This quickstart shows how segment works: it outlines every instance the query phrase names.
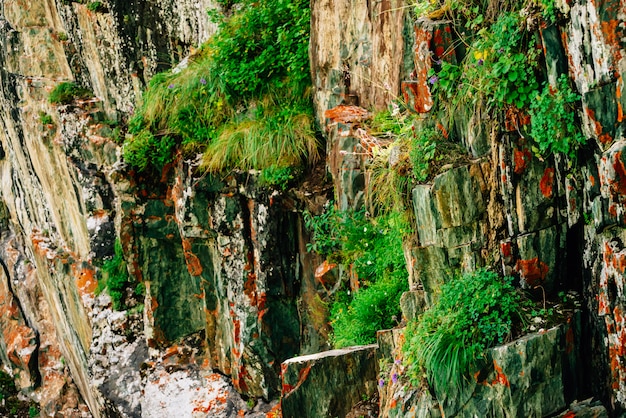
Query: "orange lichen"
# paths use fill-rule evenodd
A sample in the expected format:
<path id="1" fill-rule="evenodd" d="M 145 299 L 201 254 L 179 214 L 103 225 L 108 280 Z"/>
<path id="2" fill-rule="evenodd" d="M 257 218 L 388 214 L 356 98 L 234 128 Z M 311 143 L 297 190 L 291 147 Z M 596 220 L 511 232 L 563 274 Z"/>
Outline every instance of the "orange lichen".
<path id="1" fill-rule="evenodd" d="M 502 368 L 497 364 L 496 360 L 493 360 L 494 368 L 496 373 L 496 377 L 492 383 L 494 385 L 497 383 L 503 385 L 507 387 L 511 387 L 507 377 L 503 372 Z"/>
<path id="2" fill-rule="evenodd" d="M 545 198 L 551 198 L 553 194 L 554 178 L 554 168 L 549 167 L 544 170 L 544 173 L 540 181 L 540 188 L 541 192 Z"/>
<path id="3" fill-rule="evenodd" d="M 515 269 L 526 282 L 531 287 L 542 285 L 549 271 L 549 266 L 536 257 L 532 259 L 522 260 L 518 260 L 516 264 Z"/>

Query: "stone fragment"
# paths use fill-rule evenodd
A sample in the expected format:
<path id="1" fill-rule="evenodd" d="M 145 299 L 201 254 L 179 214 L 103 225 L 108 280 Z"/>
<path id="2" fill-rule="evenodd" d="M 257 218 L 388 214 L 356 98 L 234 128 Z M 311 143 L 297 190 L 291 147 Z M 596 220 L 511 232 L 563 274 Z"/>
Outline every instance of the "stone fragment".
<path id="1" fill-rule="evenodd" d="M 311 416 L 309 417 L 345 416 L 355 404 L 361 400 L 363 396 L 368 396 L 375 392 L 377 363 L 375 353 L 377 345 L 368 345 L 329 351 L 290 359 L 282 363 L 282 414 L 286 417 Z"/>

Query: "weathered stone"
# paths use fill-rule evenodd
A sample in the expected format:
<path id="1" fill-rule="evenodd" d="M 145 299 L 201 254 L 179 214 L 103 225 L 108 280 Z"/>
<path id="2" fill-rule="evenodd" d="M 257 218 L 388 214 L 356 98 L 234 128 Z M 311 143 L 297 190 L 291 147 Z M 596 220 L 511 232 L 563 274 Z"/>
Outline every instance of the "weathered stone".
<path id="1" fill-rule="evenodd" d="M 563 265 L 562 260 L 565 259 L 565 225 L 543 229 L 535 233 L 521 235 L 516 238 L 517 257 L 514 261 L 515 265 L 513 270 L 517 273 L 522 281 L 523 286 L 533 289 L 542 287 L 546 293 L 551 293 L 558 283 L 556 282 L 561 276 L 563 269 Z"/>
<path id="2" fill-rule="evenodd" d="M 293 358 L 282 363 L 282 413 L 284 417 L 310 416 L 312 417 L 345 416 L 352 406 L 361 400 L 363 395 L 368 396 L 375 391 L 377 363 L 375 353 L 376 345 L 369 345 L 329 351 L 317 354 Z"/>
<path id="3" fill-rule="evenodd" d="M 349 94 L 359 97 L 359 104 L 365 108 L 383 109 L 394 98 L 400 94 L 400 84 L 413 69 L 412 49 L 405 46 L 413 44 L 412 23 L 409 19 L 410 14 L 401 1 L 395 0 L 377 3 L 363 3 L 350 0 L 336 1 L 319 1 L 312 4 L 311 59 L 312 78 L 316 89 L 314 99 L 318 120 L 322 126 L 325 111 L 342 103 Z"/>
<path id="4" fill-rule="evenodd" d="M 426 309 L 425 296 L 423 290 L 414 290 L 403 293 L 400 299 L 400 305 L 402 313 L 403 319 L 409 321 L 416 320 L 421 313 Z"/>
<path id="5" fill-rule="evenodd" d="M 568 410 L 558 415 L 557 418 L 566 418 L 570 417 L 583 418 L 608 418 L 609 415 L 605 407 L 598 401 L 592 401 L 592 399 L 588 399 L 580 402 L 575 402 L 570 405 Z"/>

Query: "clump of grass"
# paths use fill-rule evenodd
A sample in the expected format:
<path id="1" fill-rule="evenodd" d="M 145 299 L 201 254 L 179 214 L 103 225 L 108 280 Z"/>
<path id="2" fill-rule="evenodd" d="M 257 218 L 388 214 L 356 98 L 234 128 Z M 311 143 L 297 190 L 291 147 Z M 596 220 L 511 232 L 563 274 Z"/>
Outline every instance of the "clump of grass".
<path id="1" fill-rule="evenodd" d="M 39 119 L 42 125 L 50 125 L 54 123 L 52 116 L 47 113 L 43 111 L 40 111 L 38 115 L 39 117 Z"/>
<path id="2" fill-rule="evenodd" d="M 483 356 L 484 350 L 495 345 L 504 343 L 511 338 L 514 322 L 523 320 L 524 299 L 512 284 L 513 278 L 500 278 L 496 273 L 486 270 L 480 270 L 473 273 L 457 277 L 442 286 L 439 298 L 431 308 L 422 314 L 416 322 L 410 322 L 405 333 L 407 337 L 403 348 L 408 367 L 409 374 L 414 382 L 420 382 L 424 369 L 430 383 L 438 394 L 447 394 L 461 393 L 472 369 Z"/>
<path id="3" fill-rule="evenodd" d="M 161 167 L 173 158 L 174 149 L 191 152 L 205 151 L 203 167 L 212 172 L 234 169 L 264 169 L 272 166 L 283 167 L 314 161 L 319 157 L 318 146 L 313 123 L 308 66 L 309 14 L 308 2 L 301 0 L 271 0 L 264 2 L 241 0 L 228 17 L 210 13 L 218 23 L 219 29 L 215 36 L 205 44 L 182 71 L 158 74 L 151 80 L 136 114 L 129 124 L 129 133 L 136 136 L 129 140 L 124 153 L 126 161 L 140 171 Z M 169 138 L 164 144 L 161 138 Z"/>
<path id="4" fill-rule="evenodd" d="M 266 169 L 273 166 L 300 166 L 305 159 L 314 164 L 319 158 L 319 145 L 313 126 L 313 115 L 307 103 L 303 102 L 294 105 L 291 94 L 283 95 L 267 94 L 244 116 L 236 119 L 222 126 L 218 135 L 208 146 L 204 154 L 203 167 L 210 172 L 218 172 L 233 168 L 245 170 L 254 168 L 259 169 Z"/>
<path id="5" fill-rule="evenodd" d="M 59 104 L 63 105 L 70 104 L 75 100 L 88 98 L 93 96 L 93 93 L 89 90 L 79 86 L 76 82 L 61 82 L 49 93 L 49 102 L 53 104 Z"/>

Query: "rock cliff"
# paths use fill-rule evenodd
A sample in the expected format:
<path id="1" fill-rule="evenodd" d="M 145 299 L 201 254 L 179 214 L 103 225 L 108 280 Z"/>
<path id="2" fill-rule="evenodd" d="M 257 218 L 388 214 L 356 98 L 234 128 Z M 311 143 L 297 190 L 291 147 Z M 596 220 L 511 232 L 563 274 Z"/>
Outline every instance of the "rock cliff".
<path id="1" fill-rule="evenodd" d="M 150 78 L 190 57 L 219 29 L 206 12 L 209 8 L 232 14 L 232 1 L 149 0 L 89 2 L 14 0 L 0 4 L 0 174 L 0 259 L 4 268 L 0 282 L 0 361 L 21 392 L 39 406 L 41 416 L 146 417 L 183 416 L 278 416 L 283 395 L 283 416 L 354 416 L 372 394 L 380 416 L 545 416 L 565 411 L 570 402 L 595 397 L 594 402 L 571 407 L 619 414 L 626 409 L 625 274 L 626 178 L 625 139 L 626 5 L 623 0 L 552 2 L 557 18 L 552 25 L 538 17 L 534 4 L 524 10 L 541 68 L 536 74 L 555 89 L 563 73 L 581 96 L 571 111 L 586 140 L 574 156 L 559 151 L 542 156 L 531 144 L 524 115 L 470 105 L 456 109 L 455 122 L 444 130 L 456 143 L 455 160 L 409 186 L 407 209 L 414 221 L 412 236 L 403 243 L 410 290 L 402 299 L 403 318 L 396 318 L 397 329 L 378 333 L 378 345 L 331 351 L 328 295 L 345 280 L 355 292 L 360 283 L 350 266 L 334 266 L 313 251 L 305 213 L 321 214 L 333 198 L 341 211 L 354 211 L 370 203 L 372 148 L 387 150 L 385 165 L 396 169 L 402 161 L 383 133 L 367 132 L 367 119 L 397 102 L 401 102 L 424 122 L 438 105 L 435 84 L 446 62 L 460 63 L 467 54 L 457 36 L 463 24 L 436 13 L 418 17 L 405 1 L 312 0 L 309 53 L 315 117 L 326 148 L 326 157 L 286 190 L 265 185 L 256 170 L 216 174 L 203 172 L 198 160 L 180 151 L 157 175 L 135 171 L 124 161 L 119 132 L 134 114 Z M 402 324 L 433 304 L 453 271 L 470 272 L 490 266 L 546 299 L 569 291 L 578 309 L 565 323 L 491 349 L 469 390 L 456 400 L 415 387 L 404 376 Z M 119 294 L 120 307 L 102 287 L 110 260 L 122 256 L 125 283 Z M 54 105 L 48 98 L 55 85 L 72 80 L 92 92 L 89 98 Z"/>

